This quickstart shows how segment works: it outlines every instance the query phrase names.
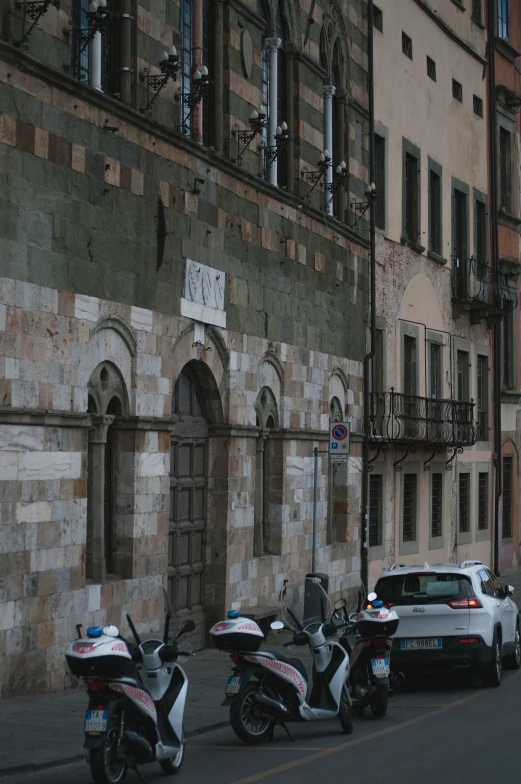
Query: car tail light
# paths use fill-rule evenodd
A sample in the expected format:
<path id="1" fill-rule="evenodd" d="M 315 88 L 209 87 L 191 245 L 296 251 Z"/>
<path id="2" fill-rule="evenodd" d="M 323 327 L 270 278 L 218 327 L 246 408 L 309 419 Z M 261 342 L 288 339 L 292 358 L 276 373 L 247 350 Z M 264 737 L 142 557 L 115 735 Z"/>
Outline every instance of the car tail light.
<path id="1" fill-rule="evenodd" d="M 458 640 L 459 645 L 460 644 L 478 644 L 481 642 L 480 639 L 476 638 L 463 638 Z"/>
<path id="2" fill-rule="evenodd" d="M 447 604 L 453 609 L 475 609 L 483 607 L 482 603 L 478 599 L 474 597 L 460 599 L 454 600 L 450 600 Z"/>
<path id="3" fill-rule="evenodd" d="M 232 661 L 236 664 L 240 663 L 243 659 L 243 656 L 240 654 L 232 654 L 231 657 Z"/>

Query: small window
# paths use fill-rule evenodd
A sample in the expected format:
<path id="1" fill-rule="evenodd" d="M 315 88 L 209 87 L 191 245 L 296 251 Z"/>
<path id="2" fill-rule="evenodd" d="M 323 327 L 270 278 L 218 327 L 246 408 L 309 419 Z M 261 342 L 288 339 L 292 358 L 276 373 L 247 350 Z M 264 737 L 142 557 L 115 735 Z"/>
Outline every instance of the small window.
<path id="1" fill-rule="evenodd" d="M 475 200 L 475 234 L 476 238 L 475 251 L 475 255 L 477 260 L 480 265 L 487 265 L 487 211 L 486 204 L 480 200 Z"/>
<path id="2" fill-rule="evenodd" d="M 378 31 L 383 33 L 383 14 L 381 10 L 377 6 L 373 6 L 373 25 Z"/>
<path id="3" fill-rule="evenodd" d="M 456 363 L 457 377 L 457 398 L 458 402 L 467 402 L 469 399 L 469 356 L 468 352 L 458 350 L 457 353 Z"/>
<path id="4" fill-rule="evenodd" d="M 508 539 L 512 537 L 512 481 L 513 477 L 512 473 L 513 465 L 513 460 L 512 456 L 503 456 L 503 520 L 502 539 Z"/>
<path id="5" fill-rule="evenodd" d="M 510 132 L 501 126 L 499 132 L 499 143 L 500 193 L 500 207 L 508 213 L 512 213 L 512 137 Z"/>
<path id="6" fill-rule="evenodd" d="M 482 531 L 488 529 L 488 497 L 489 477 L 487 472 L 480 472 L 478 475 L 478 530 Z"/>
<path id="7" fill-rule="evenodd" d="M 483 116 L 483 100 L 479 97 L 475 95 L 473 97 L 473 108 L 474 114 L 482 118 Z"/>
<path id="8" fill-rule="evenodd" d="M 430 168 L 429 173 L 429 246 L 430 250 L 440 256 L 442 251 L 441 242 L 441 217 L 442 213 L 441 192 L 441 178 L 439 174 Z"/>
<path id="9" fill-rule="evenodd" d="M 433 473 L 431 479 L 431 538 L 442 537 L 442 524 L 443 492 L 443 473 Z"/>
<path id="10" fill-rule="evenodd" d="M 458 101 L 462 103 L 463 99 L 462 90 L 462 86 L 460 83 L 453 79 L 452 82 L 452 93 L 454 98 Z"/>
<path id="11" fill-rule="evenodd" d="M 369 547 L 376 547 L 382 545 L 382 513 L 383 501 L 382 497 L 383 483 L 383 475 L 370 474 L 369 499 Z"/>
<path id="12" fill-rule="evenodd" d="M 442 394 L 441 362 L 441 345 L 431 341 L 429 355 L 430 353 L 430 397 L 433 399 L 442 399 Z"/>
<path id="13" fill-rule="evenodd" d="M 508 40 L 509 34 L 509 15 L 508 0 L 497 0 L 497 36 L 502 39 Z"/>
<path id="14" fill-rule="evenodd" d="M 459 476 L 459 531 L 461 534 L 470 532 L 470 474 L 462 473 Z"/>
<path id="15" fill-rule="evenodd" d="M 377 196 L 375 208 L 376 216 L 376 226 L 381 229 L 385 230 L 386 198 L 385 165 L 385 138 L 375 134 L 375 158 L 376 196 Z"/>
<path id="16" fill-rule="evenodd" d="M 436 63 L 433 59 L 428 56 L 427 57 L 427 73 L 428 77 L 432 79 L 435 83 L 437 81 L 436 72 Z"/>
<path id="17" fill-rule="evenodd" d="M 479 434 L 479 439 L 483 441 L 487 441 L 489 437 L 488 428 L 488 372 L 488 356 L 478 355 L 477 360 L 477 410 Z"/>
<path id="18" fill-rule="evenodd" d="M 403 174 L 404 182 L 404 207 L 405 209 L 403 218 L 404 226 L 404 236 L 409 242 L 418 243 L 420 232 L 420 214 L 419 207 L 420 179 L 420 162 L 418 158 L 408 152 L 405 152 L 404 161 L 404 170 Z"/>
<path id="19" fill-rule="evenodd" d="M 412 39 L 406 34 L 402 31 L 402 52 L 408 57 L 412 60 L 413 58 L 412 43 Z"/>
<path id="20" fill-rule="evenodd" d="M 510 312 L 503 315 L 502 342 L 502 384 L 505 389 L 512 389 L 515 387 L 515 370 L 514 347 L 514 313 Z"/>
<path id="21" fill-rule="evenodd" d="M 416 541 L 417 535 L 417 480 L 418 478 L 416 474 L 404 474 L 403 479 L 403 530 L 402 532 L 403 542 L 412 542 Z"/>
<path id="22" fill-rule="evenodd" d="M 482 0 L 472 0 L 472 7 L 471 18 L 476 22 L 482 25 Z"/>

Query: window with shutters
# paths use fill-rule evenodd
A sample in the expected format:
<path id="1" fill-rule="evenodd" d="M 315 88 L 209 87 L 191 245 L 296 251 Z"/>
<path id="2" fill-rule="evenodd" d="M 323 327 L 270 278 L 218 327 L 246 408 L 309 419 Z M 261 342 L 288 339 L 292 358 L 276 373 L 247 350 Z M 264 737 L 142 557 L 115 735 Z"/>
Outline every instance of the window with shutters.
<path id="1" fill-rule="evenodd" d="M 506 129 L 500 126 L 499 133 L 499 150 L 500 198 L 500 208 L 509 213 L 512 213 L 512 134 Z"/>
<path id="2" fill-rule="evenodd" d="M 460 402 L 467 402 L 469 399 L 469 352 L 457 350 L 456 367 L 456 374 L 457 400 Z"/>
<path id="3" fill-rule="evenodd" d="M 403 508 L 402 535 L 403 543 L 416 541 L 417 535 L 417 486 L 418 478 L 417 474 L 403 474 Z"/>
<path id="4" fill-rule="evenodd" d="M 502 536 L 503 540 L 512 538 L 512 500 L 513 478 L 513 458 L 510 454 L 503 456 L 503 493 L 502 495 L 503 517 Z"/>
<path id="5" fill-rule="evenodd" d="M 419 189 L 420 167 L 419 159 L 410 153 L 406 151 L 404 165 L 404 233 L 405 239 L 413 243 L 417 243 L 419 236 Z"/>
<path id="6" fill-rule="evenodd" d="M 436 66 L 436 62 L 431 58 L 428 55 L 426 59 L 427 63 L 427 73 L 428 77 L 432 79 L 435 83 L 437 81 Z"/>
<path id="7" fill-rule="evenodd" d="M 482 16 L 483 12 L 482 7 L 482 0 L 472 0 L 472 5 L 471 16 L 472 20 L 478 23 L 478 24 L 482 24 L 483 21 Z"/>
<path id="8" fill-rule="evenodd" d="M 431 537 L 436 538 L 441 537 L 443 532 L 442 520 L 443 508 L 443 475 L 441 472 L 431 473 Z"/>
<path id="9" fill-rule="evenodd" d="M 479 440 L 486 441 L 489 439 L 488 390 L 489 384 L 488 356 L 478 355 L 477 358 L 477 413 L 479 432 Z"/>
<path id="10" fill-rule="evenodd" d="M 441 375 L 442 361 L 442 348 L 439 343 L 431 342 L 429 344 L 429 368 L 430 382 L 429 387 L 430 397 L 433 399 L 440 399 L 443 397 L 442 390 L 442 379 Z"/>
<path id="11" fill-rule="evenodd" d="M 415 338 L 405 334 L 404 339 L 404 394 L 413 396 L 417 395 L 417 342 Z"/>
<path id="12" fill-rule="evenodd" d="M 500 39 L 508 40 L 509 36 L 509 0 L 497 0 L 497 35 Z"/>
<path id="13" fill-rule="evenodd" d="M 453 97 L 459 102 L 463 102 L 463 89 L 461 83 L 453 79 L 452 82 L 452 93 Z"/>
<path id="14" fill-rule="evenodd" d="M 408 58 L 412 60 L 413 58 L 412 39 L 404 32 L 402 32 L 402 51 Z"/>
<path id="15" fill-rule="evenodd" d="M 375 153 L 376 203 L 375 209 L 376 215 L 376 226 L 385 231 L 386 223 L 386 186 L 385 169 L 386 163 L 385 159 L 386 141 L 384 137 L 375 134 Z"/>
<path id="16" fill-rule="evenodd" d="M 478 477 L 478 530 L 483 531 L 488 529 L 489 499 L 489 475 L 485 472 L 479 472 Z"/>
<path id="17" fill-rule="evenodd" d="M 369 547 L 377 547 L 382 545 L 382 520 L 383 498 L 383 476 L 379 474 L 371 474 L 369 482 Z"/>
<path id="18" fill-rule="evenodd" d="M 441 223 L 442 209 L 441 186 L 441 175 L 430 167 L 429 172 L 429 250 L 438 255 L 442 256 Z"/>
<path id="19" fill-rule="evenodd" d="M 458 481 L 458 509 L 459 531 L 462 534 L 470 532 L 470 474 L 466 473 L 460 473 Z"/>

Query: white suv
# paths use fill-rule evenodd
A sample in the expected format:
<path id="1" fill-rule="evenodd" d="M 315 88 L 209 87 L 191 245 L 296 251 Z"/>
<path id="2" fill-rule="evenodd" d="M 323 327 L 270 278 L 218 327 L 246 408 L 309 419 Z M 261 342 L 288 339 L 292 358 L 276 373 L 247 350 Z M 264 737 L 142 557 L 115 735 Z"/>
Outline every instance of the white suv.
<path id="1" fill-rule="evenodd" d="M 393 639 L 392 668 L 396 671 L 428 671 L 464 669 L 480 673 L 483 685 L 500 686 L 503 662 L 510 668 L 517 669 L 521 666 L 521 654 L 519 613 L 516 605 L 509 597 L 514 593 L 511 586 L 502 587 L 492 571 L 479 561 L 464 561 L 460 565 L 452 564 L 413 566 L 393 565 L 382 574 L 375 587 L 378 598 L 388 607 L 393 607 L 400 617 L 398 636 Z"/>

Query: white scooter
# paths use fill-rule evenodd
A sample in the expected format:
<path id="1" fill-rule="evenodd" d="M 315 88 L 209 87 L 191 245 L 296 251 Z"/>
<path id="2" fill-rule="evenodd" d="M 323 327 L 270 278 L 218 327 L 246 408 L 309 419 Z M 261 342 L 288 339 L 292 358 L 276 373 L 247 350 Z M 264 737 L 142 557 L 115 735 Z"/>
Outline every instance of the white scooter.
<path id="1" fill-rule="evenodd" d="M 225 690 L 226 698 L 223 705 L 230 705 L 230 721 L 237 736 L 246 743 L 253 744 L 273 737 L 275 724 L 280 724 L 291 738 L 286 723 L 339 718 L 344 733 L 352 733 L 351 700 L 347 684 L 349 673 L 349 656 L 341 645 L 331 640 L 345 624 L 331 622 L 332 611 L 328 597 L 317 578 L 306 579 L 306 592 L 312 595 L 308 607 L 313 604 L 318 613 L 306 618 L 299 608 L 302 603 L 302 591 L 285 588 L 283 600 L 283 614 L 286 624 L 276 621 L 271 624 L 272 630 L 281 630 L 288 626 L 293 632 L 293 639 L 283 647 L 309 645 L 313 658 L 313 681 L 310 685 L 306 668 L 300 659 L 276 653 L 258 651 L 264 637 L 257 624 L 248 618 L 240 617 L 238 611 L 230 611 L 226 620 L 215 625 L 210 631 L 217 647 L 230 653 L 235 666 Z M 346 600 L 340 600 L 342 608 Z"/>
<path id="2" fill-rule="evenodd" d="M 164 773 L 170 775 L 179 773 L 184 757 L 185 744 L 183 730 L 183 718 L 188 686 L 186 674 L 175 660 L 184 653 L 178 650 L 177 638 L 195 628 L 193 620 L 185 620 L 172 644 L 168 643 L 169 625 L 173 611 L 165 592 L 168 611 L 166 617 L 163 639 L 141 640 L 129 615 L 127 620 L 136 642 L 135 646 L 124 640 L 116 626 L 88 627 L 86 639 L 81 637 L 81 626 L 78 626 L 78 639 L 69 646 L 66 653 L 67 664 L 73 674 L 84 679 L 89 698 L 84 727 L 85 737 L 84 748 L 89 750 L 89 762 L 95 784 L 116 784 L 124 779 L 128 768 L 136 770 L 140 764 L 158 761 Z"/>

